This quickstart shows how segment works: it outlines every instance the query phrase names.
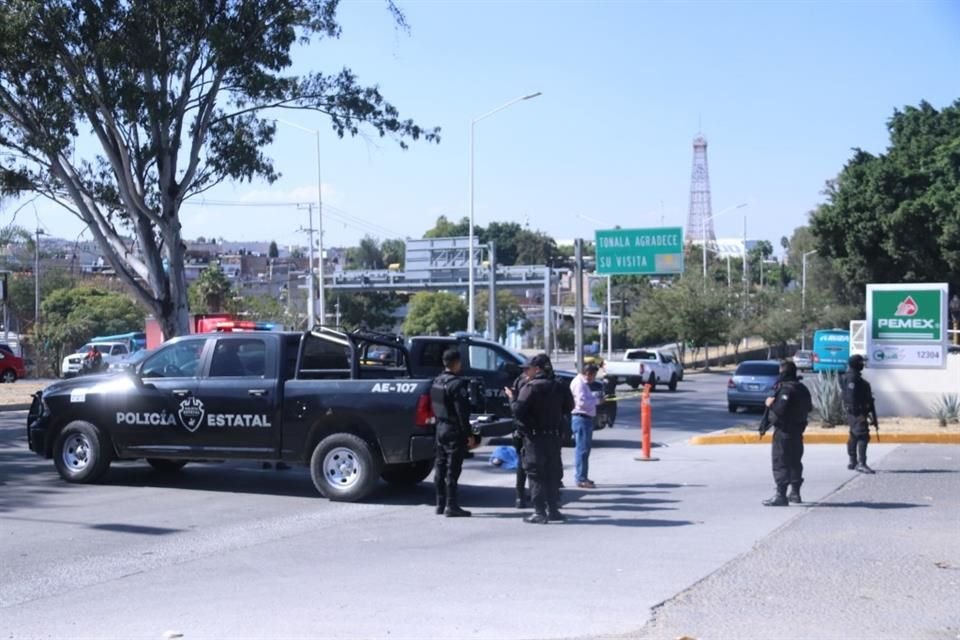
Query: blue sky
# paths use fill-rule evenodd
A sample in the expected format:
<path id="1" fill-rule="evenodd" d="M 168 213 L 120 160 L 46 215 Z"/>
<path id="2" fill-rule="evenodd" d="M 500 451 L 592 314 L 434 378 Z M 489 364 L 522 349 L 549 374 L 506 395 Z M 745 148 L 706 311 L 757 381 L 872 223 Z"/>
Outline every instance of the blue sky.
<path id="1" fill-rule="evenodd" d="M 398 0 L 412 28 L 409 35 L 395 30 L 382 1 L 345 1 L 341 7 L 342 38 L 297 51 L 296 70 L 352 68 L 363 82 L 376 83 L 405 116 L 443 128 L 441 144 L 415 143 L 405 152 L 388 138 L 337 139 L 321 116 L 296 112 L 283 117 L 306 127 L 321 129 L 325 245 L 354 245 L 366 232 L 378 237 L 421 236 L 441 213 L 456 220 L 467 214 L 470 120 L 520 95 L 542 90 L 543 96 L 516 105 L 476 125 L 476 224 L 513 220 L 560 238 L 592 237 L 595 229 L 615 224 L 631 227 L 686 225 L 693 139 L 700 125 L 708 140 L 714 212 L 748 201 L 749 206 L 714 220 L 718 236 L 740 236 L 745 213 L 749 237 L 780 243 L 820 200 L 824 182 L 836 174 L 856 146 L 880 153 L 887 143 L 886 122 L 895 108 L 925 100 L 940 108 L 960 97 L 960 4 L 953 2 L 469 2 Z M 258 203 L 304 202 L 316 199 L 316 150 L 312 135 L 283 125 L 271 153 L 283 177 L 279 182 L 225 185 L 205 195 L 208 201 Z M 308 217 L 292 206 L 192 206 L 183 211 L 185 235 L 293 243 L 306 241 L 297 230 Z M 60 237 L 74 237 L 83 230 L 79 221 L 38 200 L 36 211 L 44 228 Z M 31 227 L 32 206 L 17 221 Z"/>

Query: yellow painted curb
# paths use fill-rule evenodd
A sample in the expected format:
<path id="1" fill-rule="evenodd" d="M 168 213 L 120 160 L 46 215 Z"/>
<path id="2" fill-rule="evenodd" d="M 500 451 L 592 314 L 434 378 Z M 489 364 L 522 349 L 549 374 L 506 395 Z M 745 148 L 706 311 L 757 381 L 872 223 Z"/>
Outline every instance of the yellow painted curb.
<path id="1" fill-rule="evenodd" d="M 947 433 L 930 432 L 912 433 L 885 433 L 881 430 L 879 442 L 875 433 L 871 433 L 871 442 L 883 444 L 894 443 L 898 444 L 911 443 L 952 444 L 960 444 L 960 433 L 953 432 Z M 693 437 L 689 440 L 689 444 L 704 445 L 747 444 L 769 444 L 772 439 L 772 434 L 768 432 L 761 440 L 756 432 L 728 433 L 720 432 Z M 804 434 L 804 444 L 846 444 L 849 434 L 843 430 L 836 433 L 828 434 Z"/>

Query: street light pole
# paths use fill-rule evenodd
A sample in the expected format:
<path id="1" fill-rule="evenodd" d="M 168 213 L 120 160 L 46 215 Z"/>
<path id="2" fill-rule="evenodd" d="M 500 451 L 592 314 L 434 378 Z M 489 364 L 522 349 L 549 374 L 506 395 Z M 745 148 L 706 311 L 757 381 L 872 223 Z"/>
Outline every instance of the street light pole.
<path id="1" fill-rule="evenodd" d="M 469 183 L 469 207 L 468 254 L 467 258 L 468 264 L 468 316 L 467 331 L 472 334 L 475 330 L 475 314 L 474 285 L 475 277 L 474 246 L 474 204 L 475 180 L 474 176 L 475 158 L 475 128 L 477 123 L 519 102 L 535 98 L 541 95 L 541 91 L 516 98 L 472 120 L 470 127 L 470 160 Z"/>
<path id="2" fill-rule="evenodd" d="M 315 300 L 319 303 L 315 314 L 313 310 L 315 302 L 313 286 L 314 268 L 312 206 L 310 210 L 310 230 L 309 234 L 310 242 L 309 258 L 310 264 L 309 270 L 308 319 L 308 328 L 313 328 L 315 320 L 315 315 L 319 315 L 321 327 L 326 321 L 325 309 L 324 278 L 322 193 L 320 130 L 308 128 L 292 122 L 281 119 L 272 120 L 303 131 L 315 134 L 316 142 L 318 205 L 318 227 L 317 232 L 318 236 L 319 262 L 318 270 L 319 282 L 319 297 Z"/>
<path id="3" fill-rule="evenodd" d="M 803 327 L 801 338 L 801 349 L 805 349 L 805 338 L 806 326 L 805 307 L 806 273 L 807 257 L 818 252 L 817 250 L 812 250 L 802 254 L 802 274 L 801 297 L 801 312 Z"/>

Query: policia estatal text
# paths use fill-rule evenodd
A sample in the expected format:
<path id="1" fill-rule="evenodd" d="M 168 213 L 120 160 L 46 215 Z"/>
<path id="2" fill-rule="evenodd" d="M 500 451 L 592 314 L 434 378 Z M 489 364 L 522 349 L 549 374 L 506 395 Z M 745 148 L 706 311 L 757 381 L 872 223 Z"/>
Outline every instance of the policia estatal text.
<path id="1" fill-rule="evenodd" d="M 448 349 L 442 356 L 445 369 L 433 382 L 430 394 L 432 409 L 437 419 L 436 434 L 436 460 L 434 474 L 436 493 L 436 513 L 451 517 L 470 517 L 470 512 L 461 508 L 458 499 L 458 482 L 462 469 L 463 460 L 473 437 L 469 420 L 471 411 L 468 379 L 460 376 L 461 358 L 458 349 Z"/>

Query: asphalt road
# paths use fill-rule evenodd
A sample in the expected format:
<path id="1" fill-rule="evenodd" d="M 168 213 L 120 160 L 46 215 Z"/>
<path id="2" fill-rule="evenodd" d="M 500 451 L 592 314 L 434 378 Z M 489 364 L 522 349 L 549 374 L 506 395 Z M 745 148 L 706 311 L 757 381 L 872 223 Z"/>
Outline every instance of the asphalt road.
<path id="1" fill-rule="evenodd" d="M 425 638 L 553 638 L 623 636 L 673 637 L 672 617 L 650 621 L 655 606 L 697 592 L 697 586 L 757 555 L 812 517 L 838 520 L 831 544 L 895 535 L 886 526 L 909 527 L 917 549 L 930 540 L 935 559 L 956 566 L 956 503 L 940 503 L 942 493 L 958 495 L 958 476 L 944 457 L 960 458 L 958 447 L 916 447 L 916 457 L 889 457 L 893 445 L 871 446 L 871 462 L 883 471 L 940 470 L 945 473 L 888 473 L 865 479 L 845 470 L 846 453 L 835 445 L 807 447 L 805 498 L 814 503 L 830 501 L 839 488 L 863 485 L 864 494 L 840 502 L 920 502 L 913 496 L 891 497 L 892 486 L 931 478 L 942 485 L 925 508 L 884 509 L 764 508 L 758 502 L 772 491 L 767 446 L 691 446 L 685 438 L 757 416 L 729 416 L 723 396 L 724 376 L 691 375 L 678 393 L 656 392 L 653 399 L 656 462 L 639 462 L 639 416 L 637 399 L 624 400 L 616 428 L 597 433 L 590 468 L 597 490 L 564 490 L 569 523 L 544 526 L 526 525 L 513 505 L 513 475 L 486 464 L 489 445 L 467 464 L 461 481 L 463 504 L 474 511 L 473 519 L 447 519 L 433 515 L 431 486 L 400 490 L 384 486 L 365 504 L 331 503 L 316 496 L 305 468 L 279 472 L 253 463 L 189 465 L 177 475 L 164 476 L 139 463 L 116 464 L 100 485 L 68 485 L 58 478 L 51 463 L 26 451 L 22 413 L 0 415 L 0 625 L 6 638 L 159 638 L 171 631 L 189 638 Z M 817 609 L 819 616 L 840 610 L 849 589 L 839 574 L 827 594 L 805 582 L 804 598 L 828 597 L 834 608 Z M 950 584 L 919 580 L 911 583 L 919 613 L 930 599 L 951 597 Z M 898 583 L 894 572 L 874 572 L 887 586 L 870 591 L 879 608 Z M 726 614 L 732 627 L 757 602 L 746 598 Z M 782 572 L 773 555 L 754 570 L 772 580 Z M 803 555 L 809 571 L 835 572 L 812 551 Z M 796 534 L 797 545 L 819 542 L 816 527 Z M 750 625 L 731 638 L 772 637 Z M 836 624 L 858 637 L 849 615 L 837 614 Z M 940 614 L 925 630 L 949 627 Z M 704 597 L 704 607 L 721 597 L 720 588 Z M 566 450 L 567 478 L 571 478 L 571 451 Z M 719 604 L 710 615 L 725 616 Z"/>

